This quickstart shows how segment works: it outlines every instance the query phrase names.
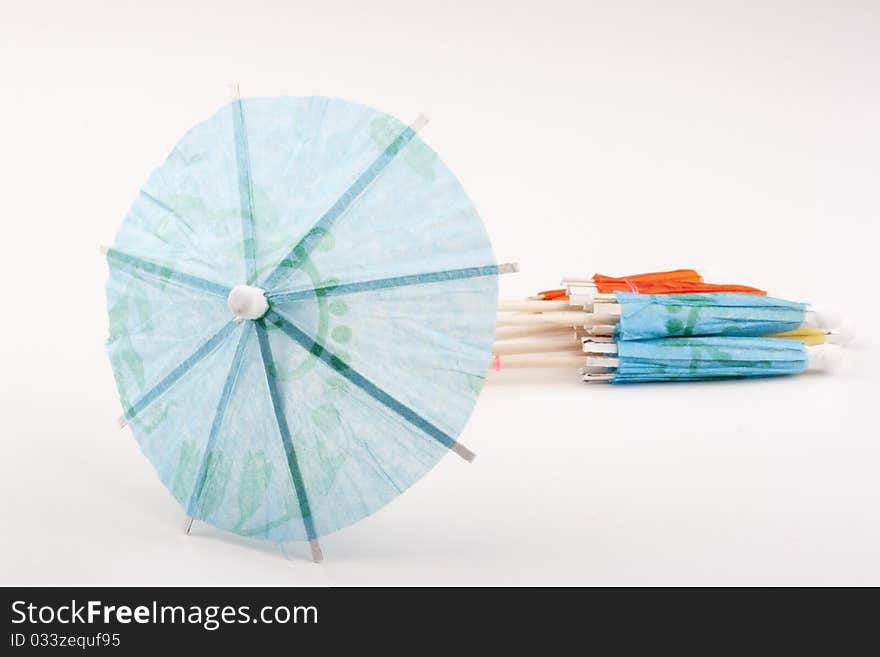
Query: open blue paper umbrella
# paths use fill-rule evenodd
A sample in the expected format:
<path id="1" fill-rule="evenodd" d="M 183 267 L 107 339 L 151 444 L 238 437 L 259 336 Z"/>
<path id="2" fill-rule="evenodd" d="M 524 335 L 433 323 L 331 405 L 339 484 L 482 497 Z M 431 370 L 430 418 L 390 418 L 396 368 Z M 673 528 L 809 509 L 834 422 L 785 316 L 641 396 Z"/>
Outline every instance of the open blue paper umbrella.
<path id="1" fill-rule="evenodd" d="M 480 218 L 456 179 L 412 128 L 368 107 L 328 98 L 239 99 L 188 132 L 141 190 L 107 255 L 111 269 L 107 288 L 110 319 L 109 353 L 127 423 L 159 476 L 189 516 L 241 535 L 276 541 L 308 540 L 318 560 L 318 538 L 373 513 L 418 480 L 449 450 L 469 460 L 474 455 L 457 440 L 481 390 L 494 334 L 498 267 Z"/>
<path id="2" fill-rule="evenodd" d="M 591 344 L 589 340 L 584 341 L 584 350 L 614 355 L 588 356 L 585 363 L 588 367 L 607 367 L 608 373 L 587 372 L 584 376 L 585 381 L 607 381 L 614 383 L 702 380 L 733 378 L 748 378 L 795 374 L 804 371 L 811 362 L 808 350 L 801 341 L 781 338 L 718 337 L 666 338 L 650 340 Z M 826 354 L 822 347 L 814 347 L 816 354 Z"/>
<path id="3" fill-rule="evenodd" d="M 622 340 L 637 340 L 681 336 L 761 336 L 795 330 L 804 323 L 807 311 L 805 304 L 752 294 L 730 293 L 684 294 L 636 294 L 625 292 L 615 292 L 620 314 L 615 335 Z"/>

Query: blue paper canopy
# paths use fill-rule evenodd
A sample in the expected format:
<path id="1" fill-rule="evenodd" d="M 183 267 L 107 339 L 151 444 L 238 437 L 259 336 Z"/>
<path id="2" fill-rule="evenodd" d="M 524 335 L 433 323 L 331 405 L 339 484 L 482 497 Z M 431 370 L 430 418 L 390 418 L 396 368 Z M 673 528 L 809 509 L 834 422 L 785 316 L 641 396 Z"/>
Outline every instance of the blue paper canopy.
<path id="1" fill-rule="evenodd" d="M 802 341 L 778 338 L 722 337 L 702 337 L 698 338 L 669 338 L 641 341 L 617 341 L 617 356 L 619 363 L 610 382 L 617 383 L 764 377 L 799 373 L 806 369 L 809 362 L 806 349 Z"/>
<path id="2" fill-rule="evenodd" d="M 190 516 L 241 535 L 274 541 L 313 540 L 375 512 L 419 479 L 449 450 L 472 456 L 457 440 L 481 390 L 494 334 L 498 268 L 479 216 L 455 177 L 412 129 L 373 109 L 339 100 L 316 98 L 248 99 L 234 102 L 188 132 L 141 190 L 108 253 L 110 332 L 108 350 L 127 422 L 158 475 Z M 226 301 L 231 289 L 244 284 L 264 289 L 270 310 L 254 321 L 234 321 Z"/>
<path id="3" fill-rule="evenodd" d="M 806 308 L 805 304 L 752 294 L 730 293 L 683 294 L 636 294 L 625 292 L 614 292 L 621 310 L 616 336 L 622 340 L 637 340 L 681 336 L 761 336 L 795 330 L 804 322 Z"/>

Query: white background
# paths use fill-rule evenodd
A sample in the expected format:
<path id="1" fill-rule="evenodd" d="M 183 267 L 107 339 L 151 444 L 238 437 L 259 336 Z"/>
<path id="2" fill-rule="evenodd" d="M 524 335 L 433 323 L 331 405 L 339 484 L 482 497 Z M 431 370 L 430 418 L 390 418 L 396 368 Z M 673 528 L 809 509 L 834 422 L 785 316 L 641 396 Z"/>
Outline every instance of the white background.
<path id="1" fill-rule="evenodd" d="M 877 244 L 880 203 L 880 9 L 876 2 L 461 2 L 216 1 L 210 2 L 4 2 L 0 11 L 0 205 L 2 286 L 0 501 L 0 584 L 164 584 L 880 584 L 880 447 L 877 420 Z M 451 456 L 406 494 L 371 518 L 322 540 L 327 561 L 313 565 L 303 545 L 291 545 L 286 560 L 275 546 L 234 538 L 197 523 L 193 536 L 183 536 L 183 515 L 127 432 L 114 426 L 120 410 L 104 346 L 107 330 L 101 243 L 109 243 L 140 186 L 186 130 L 225 103 L 229 80 L 241 81 L 243 95 L 334 95 L 369 104 L 407 121 L 422 111 L 433 119 L 423 136 L 458 174 L 485 220 L 500 261 L 521 262 L 522 273 L 503 278 L 502 295 L 513 298 L 556 284 L 564 274 L 618 274 L 685 266 L 709 267 L 715 280 L 761 285 L 777 295 L 843 307 L 859 331 L 842 372 L 767 381 L 621 387 L 584 386 L 574 372 L 492 375 L 461 440 L 480 454 L 471 466 Z"/>

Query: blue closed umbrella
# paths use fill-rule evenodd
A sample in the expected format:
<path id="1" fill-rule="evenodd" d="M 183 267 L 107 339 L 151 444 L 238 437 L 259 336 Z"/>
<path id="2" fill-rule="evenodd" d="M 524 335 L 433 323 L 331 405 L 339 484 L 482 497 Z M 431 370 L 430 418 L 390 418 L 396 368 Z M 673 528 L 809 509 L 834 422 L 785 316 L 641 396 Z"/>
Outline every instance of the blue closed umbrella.
<path id="1" fill-rule="evenodd" d="M 598 375 L 597 379 L 618 383 L 707 380 L 733 378 L 750 378 L 794 374 L 804 371 L 809 363 L 807 349 L 801 341 L 781 338 L 720 337 L 668 338 L 639 341 L 616 341 L 616 359 L 610 362 L 607 358 L 587 359 L 588 363 L 613 364 L 608 375 Z M 586 380 L 592 379 L 588 373 Z"/>
<path id="2" fill-rule="evenodd" d="M 805 304 L 752 294 L 730 293 L 684 294 L 636 294 L 625 292 L 614 292 L 620 308 L 620 317 L 616 333 L 620 340 L 637 340 L 681 336 L 760 336 L 795 330 L 803 324 L 806 312 Z"/>
<path id="3" fill-rule="evenodd" d="M 468 459 L 474 455 L 457 441 L 482 387 L 494 333 L 498 266 L 478 214 L 456 178 L 412 129 L 373 109 L 333 98 L 238 99 L 189 131 L 141 190 L 108 252 L 109 353 L 127 423 L 164 484 L 190 517 L 241 535 L 274 541 L 310 540 L 315 558 L 321 558 L 317 539 L 373 513 L 409 487 L 451 450 Z"/>

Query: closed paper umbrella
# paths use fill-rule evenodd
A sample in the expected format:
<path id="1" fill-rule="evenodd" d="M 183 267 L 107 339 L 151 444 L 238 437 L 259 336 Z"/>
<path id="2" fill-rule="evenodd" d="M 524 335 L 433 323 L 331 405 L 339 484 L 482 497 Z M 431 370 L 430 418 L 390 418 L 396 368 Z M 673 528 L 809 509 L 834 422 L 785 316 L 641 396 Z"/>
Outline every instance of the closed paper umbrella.
<path id="1" fill-rule="evenodd" d="M 422 122 L 406 127 L 387 115 L 359 105 L 327 98 L 238 99 L 187 133 L 141 191 L 107 254 L 111 269 L 107 290 L 111 325 L 108 349 L 128 425 L 161 479 L 190 517 L 241 535 L 274 541 L 310 541 L 315 559 L 321 558 L 317 539 L 371 514 L 409 487 L 450 450 L 470 461 L 474 454 L 457 441 L 482 386 L 495 328 L 496 275 L 513 267 L 496 265 L 487 235 L 474 207 L 453 175 L 416 133 Z"/>
<path id="2" fill-rule="evenodd" d="M 693 269 L 677 269 L 669 271 L 641 273 L 618 277 L 614 277 L 597 273 L 593 275 L 592 280 L 597 286 L 600 292 L 610 292 L 650 284 L 665 282 L 691 282 L 698 283 L 703 282 L 702 275 Z"/>
<path id="3" fill-rule="evenodd" d="M 808 310 L 806 304 L 752 294 L 726 293 L 704 294 L 663 294 L 651 295 L 616 292 L 612 295 L 605 295 L 586 310 L 571 309 L 564 300 L 505 302 L 499 304 L 498 326 L 535 326 L 558 325 L 587 328 L 594 332 L 613 333 L 622 340 L 634 340 L 681 336 L 714 335 L 743 336 L 760 336 L 787 332 L 802 328 L 806 322 L 812 325 L 827 323 L 828 319 Z"/>
<path id="4" fill-rule="evenodd" d="M 622 340 L 635 340 L 666 337 L 712 335 L 741 336 L 760 336 L 798 329 L 805 322 L 807 309 L 805 304 L 751 294 L 726 293 L 706 294 L 643 295 L 616 291 L 615 295 L 620 314 L 616 335 Z"/>
<path id="5" fill-rule="evenodd" d="M 800 338 L 768 338 L 712 336 L 685 338 L 663 338 L 650 340 L 626 341 L 613 338 L 584 337 L 577 348 L 565 339 L 520 342 L 508 341 L 496 342 L 496 351 L 489 367 L 497 371 L 512 369 L 579 369 L 587 382 L 626 383 L 751 378 L 797 374 L 807 369 L 832 369 L 839 364 L 841 356 L 839 347 L 828 344 L 809 346 Z"/>
<path id="6" fill-rule="evenodd" d="M 620 291 L 624 291 L 642 294 L 659 294 L 709 292 L 732 292 L 765 295 L 764 291 L 750 286 L 731 284 L 720 284 L 704 282 L 702 278 L 696 271 L 684 269 L 667 272 L 640 274 L 621 277 L 613 277 L 597 274 L 593 276 L 592 281 L 598 293 L 610 293 Z"/>
<path id="7" fill-rule="evenodd" d="M 626 291 L 641 294 L 670 294 L 728 292 L 765 295 L 765 291 L 750 286 L 731 284 L 706 283 L 697 271 L 689 269 L 681 269 L 672 271 L 643 273 L 618 277 L 613 277 L 596 273 L 590 279 L 578 278 L 567 278 L 562 281 L 566 288 L 541 291 L 536 295 L 539 300 L 570 300 L 573 305 L 591 304 L 595 295 L 609 294 L 618 291 Z"/>
<path id="8" fill-rule="evenodd" d="M 669 338 L 641 341 L 619 341 L 604 352 L 617 352 L 612 356 L 599 355 L 586 357 L 586 368 L 607 368 L 605 372 L 588 371 L 584 375 L 584 381 L 605 381 L 616 384 L 623 383 L 751 378 L 796 374 L 804 371 L 810 366 L 825 366 L 830 355 L 836 353 L 823 347 L 807 348 L 800 340 L 766 338 L 720 337 Z M 597 351 L 597 346 L 585 342 L 584 351 Z"/>

